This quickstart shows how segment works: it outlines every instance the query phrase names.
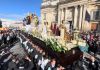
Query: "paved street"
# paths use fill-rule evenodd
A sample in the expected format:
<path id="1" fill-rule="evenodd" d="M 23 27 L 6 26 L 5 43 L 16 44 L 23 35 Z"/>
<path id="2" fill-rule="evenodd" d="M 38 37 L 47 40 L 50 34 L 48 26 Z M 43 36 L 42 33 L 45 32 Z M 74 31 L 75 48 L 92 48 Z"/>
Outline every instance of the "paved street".
<path id="1" fill-rule="evenodd" d="M 11 48 L 10 51 L 11 52 L 13 53 L 11 54 L 18 55 L 18 58 L 21 59 L 25 57 L 26 56 L 26 52 L 25 52 L 23 47 L 22 46 L 20 42 L 19 42 L 15 44 L 14 47 Z"/>

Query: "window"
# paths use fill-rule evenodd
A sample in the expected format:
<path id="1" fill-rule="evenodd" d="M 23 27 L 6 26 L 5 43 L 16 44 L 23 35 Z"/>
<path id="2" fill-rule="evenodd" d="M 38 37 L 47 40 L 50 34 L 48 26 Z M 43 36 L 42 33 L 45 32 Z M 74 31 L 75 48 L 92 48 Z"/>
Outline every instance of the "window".
<path id="1" fill-rule="evenodd" d="M 92 11 L 92 16 L 91 20 L 96 21 L 100 20 L 100 10 L 94 10 L 96 11 Z"/>
<path id="2" fill-rule="evenodd" d="M 44 13 L 44 20 L 46 20 L 46 13 Z"/>

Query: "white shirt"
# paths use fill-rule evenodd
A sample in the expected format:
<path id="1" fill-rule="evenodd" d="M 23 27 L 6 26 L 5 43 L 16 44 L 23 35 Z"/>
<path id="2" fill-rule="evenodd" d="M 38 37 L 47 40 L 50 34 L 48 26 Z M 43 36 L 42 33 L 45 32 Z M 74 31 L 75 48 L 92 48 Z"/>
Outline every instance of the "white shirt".
<path id="1" fill-rule="evenodd" d="M 3 61 L 3 62 L 7 62 L 12 56 L 11 54 L 7 57 L 8 58 Z"/>
<path id="2" fill-rule="evenodd" d="M 2 53 L 0 55 L 3 55 L 5 52 L 3 50 Z"/>
<path id="3" fill-rule="evenodd" d="M 2 34 L 0 34 L 0 40 L 2 40 Z"/>
<path id="4" fill-rule="evenodd" d="M 38 55 L 35 55 L 35 59 L 39 58 L 38 57 Z"/>
<path id="5" fill-rule="evenodd" d="M 11 40 L 10 39 L 9 35 L 8 37 L 7 35 L 7 41 Z"/>
<path id="6" fill-rule="evenodd" d="M 41 68 L 44 70 L 45 67 L 50 60 L 48 59 L 43 59 L 41 64 Z"/>
<path id="7" fill-rule="evenodd" d="M 20 36 L 19 38 L 21 43 L 22 43 L 22 40 Z"/>
<path id="8" fill-rule="evenodd" d="M 25 45 L 26 48 L 27 44 L 28 41 L 26 41 L 22 43 Z"/>

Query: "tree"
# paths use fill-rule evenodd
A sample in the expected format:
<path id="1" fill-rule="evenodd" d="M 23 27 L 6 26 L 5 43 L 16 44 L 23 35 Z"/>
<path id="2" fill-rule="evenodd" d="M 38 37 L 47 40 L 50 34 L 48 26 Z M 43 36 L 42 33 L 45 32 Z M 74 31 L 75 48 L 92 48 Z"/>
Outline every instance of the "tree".
<path id="1" fill-rule="evenodd" d="M 2 21 L 0 19 L 0 28 L 2 28 Z"/>

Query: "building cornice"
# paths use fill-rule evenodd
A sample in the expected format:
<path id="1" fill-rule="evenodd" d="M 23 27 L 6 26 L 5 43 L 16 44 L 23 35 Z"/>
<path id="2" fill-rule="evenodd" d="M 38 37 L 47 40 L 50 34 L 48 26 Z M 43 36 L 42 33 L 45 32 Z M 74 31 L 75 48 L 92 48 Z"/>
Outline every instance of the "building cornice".
<path id="1" fill-rule="evenodd" d="M 62 0 L 58 3 L 59 5 L 69 3 L 80 1 L 82 0 Z"/>
<path id="2" fill-rule="evenodd" d="M 99 5 L 100 7 L 100 1 L 93 1 L 95 2 L 91 1 L 88 3 L 94 5 L 92 4 L 97 5 Z"/>
<path id="3" fill-rule="evenodd" d="M 56 8 L 58 6 L 56 5 L 48 5 L 46 6 L 41 6 L 41 9 L 50 8 Z"/>
<path id="4" fill-rule="evenodd" d="M 99 23 L 100 21 L 100 20 L 94 20 L 96 21 L 92 20 L 91 19 L 90 23 Z"/>
<path id="5" fill-rule="evenodd" d="M 74 7 L 80 5 L 80 6 L 83 5 L 88 5 L 88 1 L 76 0 L 78 1 L 71 2 L 67 2 L 63 4 L 58 3 L 60 4 L 58 4 L 59 8 L 68 7 Z"/>

